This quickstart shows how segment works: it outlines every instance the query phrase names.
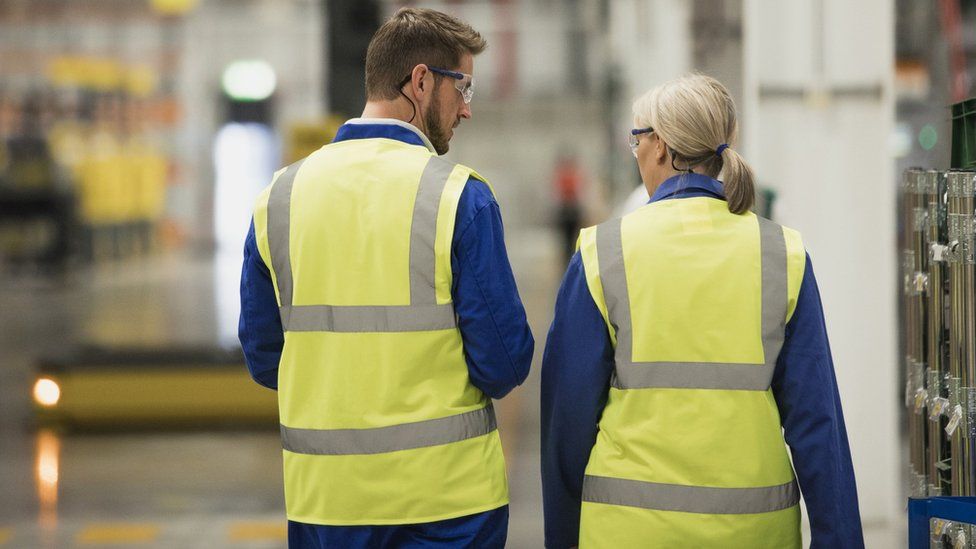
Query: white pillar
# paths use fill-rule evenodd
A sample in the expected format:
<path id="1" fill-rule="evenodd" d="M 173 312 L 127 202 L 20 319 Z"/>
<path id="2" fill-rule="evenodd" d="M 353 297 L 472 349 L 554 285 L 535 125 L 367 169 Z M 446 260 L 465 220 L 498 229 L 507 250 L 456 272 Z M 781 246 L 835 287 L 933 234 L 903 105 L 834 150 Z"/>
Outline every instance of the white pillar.
<path id="1" fill-rule="evenodd" d="M 897 433 L 897 376 L 895 214 L 897 176 L 886 144 L 893 125 L 894 3 L 890 0 L 799 0 L 792 2 L 745 0 L 744 23 L 745 106 L 743 110 L 745 158 L 753 164 L 760 184 L 774 188 L 778 194 L 775 214 L 777 221 L 801 231 L 820 285 L 857 479 L 863 521 L 877 525 L 893 521 L 903 509 Z"/>
<path id="2" fill-rule="evenodd" d="M 610 156 L 612 188 L 608 197 L 610 204 L 623 204 L 641 185 L 633 158 L 628 155 L 626 147 L 627 132 L 633 128 L 632 104 L 634 100 L 656 86 L 687 73 L 691 70 L 693 38 L 691 26 L 691 0 L 613 0 L 610 4 L 610 27 L 605 46 L 607 50 L 602 59 L 616 61 L 620 82 L 617 110 L 613 122 L 616 126 L 613 132 L 614 147 Z M 645 199 L 640 196 L 635 203 Z"/>
<path id="3" fill-rule="evenodd" d="M 304 0 L 241 2 L 237 0 L 212 0 L 203 3 L 187 16 L 183 32 L 179 34 L 184 52 L 179 79 L 179 97 L 184 108 L 183 123 L 178 134 L 179 148 L 176 152 L 184 174 L 183 186 L 170 189 L 171 215 L 187 227 L 193 241 L 208 244 L 214 240 L 213 219 L 210 206 L 215 198 L 212 152 L 216 134 L 222 125 L 221 76 L 225 67 L 235 60 L 261 60 L 270 64 L 276 72 L 278 85 L 274 101 L 274 130 L 282 137 L 291 123 L 316 121 L 323 113 L 324 67 L 322 30 L 324 26 L 321 7 L 316 3 Z"/>
<path id="4" fill-rule="evenodd" d="M 612 51 L 612 58 L 620 60 L 625 84 L 622 94 L 628 103 L 628 123 L 630 123 L 629 106 L 633 99 L 656 86 L 690 71 L 691 67 L 693 36 L 690 26 L 691 12 L 691 0 L 619 0 L 611 2 L 610 40 Z"/>

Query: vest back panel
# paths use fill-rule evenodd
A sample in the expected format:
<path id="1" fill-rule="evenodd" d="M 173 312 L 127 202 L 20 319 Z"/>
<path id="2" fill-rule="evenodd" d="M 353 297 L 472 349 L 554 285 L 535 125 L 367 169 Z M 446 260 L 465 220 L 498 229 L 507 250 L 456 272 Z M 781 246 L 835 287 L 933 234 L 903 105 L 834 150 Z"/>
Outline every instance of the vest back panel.
<path id="1" fill-rule="evenodd" d="M 798 234 L 749 214 L 733 215 L 722 200 L 697 197 L 654 202 L 621 219 L 582 231 L 580 245 L 588 286 L 616 348 L 616 372 L 587 467 L 581 528 L 581 547 L 701 545 L 711 547 L 799 546 L 799 516 L 794 475 L 783 438 L 778 409 L 768 383 L 782 342 L 783 328 L 795 306 L 806 257 Z M 742 384 L 728 371 L 742 372 L 750 381 Z"/>
<path id="2" fill-rule="evenodd" d="M 410 524 L 458 517 L 496 508 L 508 502 L 505 464 L 490 400 L 470 382 L 461 338 L 452 309 L 450 256 L 457 205 L 469 177 L 481 177 L 465 166 L 449 164 L 423 148 L 388 139 L 358 139 L 327 145 L 301 162 L 278 173 L 275 182 L 260 197 L 253 216 L 259 252 L 271 271 L 286 336 L 277 379 L 283 445 L 286 507 L 289 519 L 312 524 L 343 525 Z"/>

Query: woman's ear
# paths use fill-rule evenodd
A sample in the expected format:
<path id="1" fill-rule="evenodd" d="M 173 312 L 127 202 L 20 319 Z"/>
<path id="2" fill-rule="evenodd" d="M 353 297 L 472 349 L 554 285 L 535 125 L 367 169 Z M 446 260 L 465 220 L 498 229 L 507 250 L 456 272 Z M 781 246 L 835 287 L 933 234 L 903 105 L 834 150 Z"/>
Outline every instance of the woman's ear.
<path id="1" fill-rule="evenodd" d="M 655 162 L 659 165 L 663 165 L 667 161 L 668 151 L 668 147 L 660 137 L 655 134 L 654 145 L 654 156 Z"/>

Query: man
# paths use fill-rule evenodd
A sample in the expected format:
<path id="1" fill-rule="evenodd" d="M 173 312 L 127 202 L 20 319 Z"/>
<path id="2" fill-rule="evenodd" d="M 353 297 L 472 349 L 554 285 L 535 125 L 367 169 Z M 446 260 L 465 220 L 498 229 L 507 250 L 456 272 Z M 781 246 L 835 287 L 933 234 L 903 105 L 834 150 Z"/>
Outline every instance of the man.
<path id="1" fill-rule="evenodd" d="M 367 102 L 362 117 L 343 124 L 332 143 L 279 173 L 258 201 L 245 249 L 240 336 L 250 373 L 258 383 L 278 390 L 290 546 L 295 547 L 503 547 L 508 533 L 507 479 L 490 398 L 501 398 L 526 378 L 534 345 L 505 250 L 499 208 L 485 179 L 469 168 L 441 159 L 460 121 L 471 117 L 473 57 L 487 46 L 483 38 L 468 25 L 443 13 L 422 9 L 401 9 L 376 32 L 365 59 Z"/>

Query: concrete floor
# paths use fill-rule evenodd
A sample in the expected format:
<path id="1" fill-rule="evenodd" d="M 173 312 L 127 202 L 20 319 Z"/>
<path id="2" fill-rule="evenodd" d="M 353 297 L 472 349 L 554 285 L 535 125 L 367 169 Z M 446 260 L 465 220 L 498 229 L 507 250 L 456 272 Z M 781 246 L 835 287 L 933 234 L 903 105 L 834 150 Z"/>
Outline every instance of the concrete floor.
<path id="1" fill-rule="evenodd" d="M 21 278 L 0 284 L 0 519 L 0 548 L 125 547 L 193 548 L 250 547 L 285 547 L 285 535 L 280 446 L 277 431 L 56 433 L 34 429 L 29 395 L 35 359 L 55 354 L 79 342 L 115 345 L 234 345 L 236 341 L 236 303 L 239 262 L 236 253 L 224 258 L 175 255 L 101 266 L 72 275 L 64 285 Z M 536 340 L 536 358 L 528 382 L 496 405 L 509 467 L 511 494 L 510 548 L 542 547 L 541 493 L 539 471 L 538 369 L 562 267 L 553 236 L 545 231 L 509 232 L 511 258 Z M 904 525 L 867 525 L 868 547 L 904 547 Z"/>

